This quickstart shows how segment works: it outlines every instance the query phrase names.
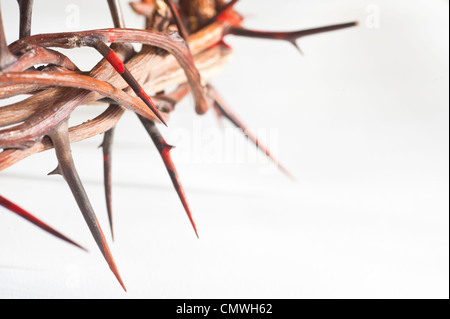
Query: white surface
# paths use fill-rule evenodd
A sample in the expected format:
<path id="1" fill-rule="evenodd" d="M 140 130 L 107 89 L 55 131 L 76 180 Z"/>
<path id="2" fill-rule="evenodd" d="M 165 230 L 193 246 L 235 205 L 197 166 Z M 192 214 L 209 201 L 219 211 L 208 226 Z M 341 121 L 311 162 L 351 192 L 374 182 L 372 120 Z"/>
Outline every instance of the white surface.
<path id="1" fill-rule="evenodd" d="M 289 30 L 359 20 L 361 27 L 302 39 L 303 57 L 289 44 L 241 38 L 226 38 L 235 49 L 235 57 L 214 84 L 254 131 L 262 132 L 262 137 L 297 178 L 296 184 L 291 182 L 278 172 L 228 125 L 222 134 L 213 113 L 200 118 L 193 113 L 192 98 L 186 99 L 178 108 L 164 133 L 168 142 L 177 146 L 173 154 L 200 233 L 200 240 L 196 239 L 157 152 L 132 113 L 126 114 L 117 129 L 113 167 L 113 198 L 116 240 L 111 247 L 128 292 L 122 292 L 95 245 L 68 189 L 60 178 L 45 176 L 57 164 L 53 152 L 36 155 L 0 173 L 0 192 L 88 248 L 88 254 L 55 239 L 3 209 L 0 214 L 0 298 L 449 298 L 448 115 L 448 1 L 355 1 L 277 1 L 276 12 L 271 1 L 244 0 L 237 7 L 247 18 L 246 25 L 253 28 L 271 30 Z M 105 1 L 40 1 L 34 14 L 33 33 L 69 30 L 66 23 L 68 3 L 79 3 L 81 30 L 111 26 Z M 100 144 L 102 138 L 98 137 L 72 146 L 78 169 L 105 232 L 109 235 L 103 194 Z M 16 1 L 1 1 L 9 41 L 16 38 L 17 15 Z M 80 65 L 87 67 L 94 65 L 100 56 L 88 49 L 71 52 Z M 98 110 L 82 106 L 76 113 L 73 121 L 83 121 L 97 114 Z M 142 22 L 125 6 L 128 27 L 140 27 Z M 56 4 L 54 11 L 45 12 L 45 3 Z"/>

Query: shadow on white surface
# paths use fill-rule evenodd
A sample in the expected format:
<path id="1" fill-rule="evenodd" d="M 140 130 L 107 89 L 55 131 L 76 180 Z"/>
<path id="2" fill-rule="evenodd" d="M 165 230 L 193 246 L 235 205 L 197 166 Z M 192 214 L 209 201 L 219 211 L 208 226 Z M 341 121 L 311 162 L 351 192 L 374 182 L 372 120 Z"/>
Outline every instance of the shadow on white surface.
<path id="1" fill-rule="evenodd" d="M 1 194 L 18 203 L 91 250 L 85 253 L 51 237 L 4 210 L 0 211 L 0 298 L 448 298 L 449 249 L 448 194 L 448 1 L 287 1 L 280 1 L 284 15 L 272 15 L 273 1 L 245 0 L 237 8 L 248 17 L 247 25 L 254 28 L 288 30 L 359 20 L 361 27 L 304 39 L 299 42 L 306 54 L 303 58 L 288 44 L 228 37 L 227 42 L 235 48 L 234 58 L 213 83 L 252 129 L 273 132 L 277 138 L 270 143 L 283 163 L 292 170 L 298 181 L 294 184 L 269 166 L 264 158 L 249 152 L 239 158 L 239 150 L 252 150 L 236 131 L 231 148 L 214 128 L 217 124 L 212 113 L 199 119 L 195 114 L 190 96 L 180 105 L 164 133 L 168 142 L 177 146 L 173 154 L 200 233 L 197 240 L 156 151 L 133 114 L 127 112 L 117 129 L 113 166 L 113 198 L 116 240 L 110 244 L 128 293 L 123 293 L 97 249 L 68 189 L 60 178 L 45 176 L 57 165 L 53 152 L 40 153 L 0 173 Z M 76 164 L 103 229 L 109 236 L 102 182 L 100 137 L 72 145 Z M 64 10 L 70 1 L 58 1 L 54 14 L 43 12 L 38 2 L 33 22 L 36 32 L 64 31 Z M 9 41 L 14 41 L 17 22 L 16 3 L 1 1 Z M 112 23 L 86 11 L 80 1 L 80 22 L 83 29 L 106 27 Z M 94 64 L 100 58 L 90 51 L 81 50 L 77 58 L 85 67 Z M 83 106 L 74 115 L 74 121 L 84 121 L 99 112 Z M 125 9 L 131 27 L 140 27 L 142 22 Z M 108 8 L 99 1 L 95 6 Z"/>

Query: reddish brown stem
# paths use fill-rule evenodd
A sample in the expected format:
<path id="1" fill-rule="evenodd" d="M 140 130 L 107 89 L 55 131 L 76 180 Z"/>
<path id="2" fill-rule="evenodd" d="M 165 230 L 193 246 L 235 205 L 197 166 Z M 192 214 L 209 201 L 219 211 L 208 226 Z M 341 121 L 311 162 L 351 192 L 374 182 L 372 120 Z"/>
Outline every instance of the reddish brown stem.
<path id="1" fill-rule="evenodd" d="M 116 105 L 107 108 L 102 114 L 91 120 L 70 128 L 69 133 L 71 143 L 75 143 L 89 138 L 105 132 L 115 126 L 123 114 L 126 109 Z M 20 149 L 8 149 L 0 152 L 0 171 L 1 171 L 27 157 L 33 154 L 54 148 L 53 145 L 48 137 L 45 137 L 28 148 Z"/>
<path id="2" fill-rule="evenodd" d="M 93 36 L 100 41 L 111 43 L 140 43 L 155 46 L 163 49 L 173 55 L 183 69 L 192 88 L 196 103 L 196 112 L 203 115 L 210 107 L 211 101 L 205 93 L 200 74 L 196 68 L 191 54 L 185 43 L 179 35 L 175 33 L 165 33 L 131 29 L 103 29 L 101 30 L 95 30 L 80 32 L 46 34 L 45 36 L 39 35 L 26 38 L 13 43 L 10 47 L 13 52 L 27 45 L 32 44 L 48 47 L 72 48 L 80 46 L 91 46 Z"/>
<path id="3" fill-rule="evenodd" d="M 227 29 L 226 33 L 238 36 L 243 36 L 247 37 L 265 39 L 282 40 L 287 41 L 292 44 L 301 52 L 301 50 L 298 45 L 296 41 L 300 38 L 306 36 L 327 32 L 338 30 L 355 26 L 359 23 L 355 22 L 346 23 L 328 26 L 297 31 L 289 32 L 271 32 L 263 31 L 249 30 L 239 26 L 232 26 Z"/>
<path id="4" fill-rule="evenodd" d="M 50 64 L 63 67 L 69 70 L 75 71 L 79 71 L 78 67 L 67 57 L 59 52 L 49 49 L 45 49 L 41 47 L 37 46 L 33 46 L 32 48 L 19 57 L 17 61 L 4 69 L 3 72 L 19 72 L 24 71 L 31 67 L 35 65 L 42 64 Z"/>
<path id="5" fill-rule="evenodd" d="M 18 84 L 33 83 L 38 85 L 49 86 L 54 85 L 81 88 L 94 91 L 116 100 L 118 104 L 128 108 L 152 120 L 156 120 L 154 113 L 149 110 L 139 99 L 131 96 L 107 83 L 87 76 L 76 74 L 42 74 L 39 72 L 28 72 L 26 73 L 0 73 L 0 85 L 13 83 Z M 42 115 L 39 119 L 40 123 L 35 123 L 34 132 L 21 131 L 16 127 L 0 130 L 0 148 L 19 146 L 26 140 L 33 141 L 33 137 L 36 137 L 37 131 L 43 132 L 37 136 L 41 136 L 46 133 L 49 126 L 54 121 L 52 109 L 48 109 L 43 111 Z M 31 124 L 30 122 L 19 125 L 25 127 Z M 34 134 L 28 138 L 22 134 L 30 134 Z M 11 132 L 14 132 L 14 138 L 11 136 Z"/>
<path id="6" fill-rule="evenodd" d="M 161 105 L 160 109 L 164 109 L 164 105 L 168 105 L 169 109 L 165 110 L 168 112 L 172 112 L 175 108 L 176 104 L 178 104 L 187 94 L 191 92 L 190 87 L 189 85 L 185 83 L 178 86 L 176 89 L 169 93 L 165 93 L 157 94 L 154 98 L 159 101 L 156 103 L 161 104 Z"/>
<path id="7" fill-rule="evenodd" d="M 21 125 L 9 131 L 7 135 L 0 138 L 1 144 L 12 137 L 17 143 L 12 142 L 8 143 L 9 146 L 25 147 L 41 140 L 45 134 L 59 124 L 62 119 L 67 118 L 76 107 L 83 103 L 87 103 L 98 99 L 97 95 L 85 90 L 60 88 L 55 88 L 39 92 L 22 102 L 23 105 L 21 114 L 27 114 L 26 118 L 20 115 L 14 117 L 28 120 Z M 191 49 L 194 54 L 198 54 L 200 64 L 203 65 L 202 59 L 209 56 L 207 50 L 205 54 L 200 52 L 210 47 L 222 38 L 224 23 L 218 22 L 192 35 L 189 40 Z M 163 57 L 153 57 L 153 61 L 158 60 L 158 65 L 152 64 L 148 71 L 143 70 L 148 63 L 149 59 L 147 52 L 143 53 L 140 52 L 129 62 L 130 68 L 141 71 L 140 79 L 149 74 L 155 75 L 156 77 L 163 73 L 168 72 L 172 74 L 175 69 L 171 68 L 175 61 L 171 56 Z M 101 79 L 118 86 L 118 88 L 124 88 L 123 84 L 117 78 L 110 70 L 108 61 L 101 61 L 89 74 L 91 77 Z M 6 162 L 2 163 L 4 168 L 15 160 L 8 154 Z M 33 154 L 31 151 L 25 154 L 21 152 L 20 158 Z M 20 50 L 20 44 L 15 47 Z M 32 108 L 35 111 L 27 111 Z M 206 64 L 205 68 L 210 68 Z"/>

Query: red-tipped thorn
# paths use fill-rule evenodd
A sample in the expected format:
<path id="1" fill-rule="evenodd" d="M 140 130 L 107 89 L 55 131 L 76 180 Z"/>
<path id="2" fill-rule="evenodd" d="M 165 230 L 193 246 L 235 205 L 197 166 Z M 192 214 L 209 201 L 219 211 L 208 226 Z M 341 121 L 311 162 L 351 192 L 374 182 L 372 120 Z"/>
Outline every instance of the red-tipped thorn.
<path id="1" fill-rule="evenodd" d="M 164 145 L 162 150 L 160 153 L 167 170 L 170 176 L 174 186 L 178 194 L 183 206 L 194 229 L 197 238 L 199 238 L 198 232 L 189 207 L 184 190 L 181 185 L 177 171 L 175 167 L 171 158 L 170 152 L 174 146 L 169 145 L 163 140 L 159 141 Z"/>
<path id="2" fill-rule="evenodd" d="M 116 53 L 105 43 L 97 38 L 94 37 L 85 39 L 85 43 L 90 46 L 94 47 L 97 51 L 105 57 L 105 58 L 112 66 L 122 77 L 136 94 L 150 109 L 153 112 L 160 122 L 167 126 L 167 124 L 149 96 L 147 94 L 135 78 L 126 67 L 122 60 L 118 57 Z"/>
<path id="3" fill-rule="evenodd" d="M 191 211 L 187 201 L 186 196 L 175 167 L 170 155 L 170 150 L 174 147 L 168 144 L 167 144 L 155 124 L 155 123 L 139 115 L 138 116 L 144 127 L 150 136 L 155 145 L 159 152 L 163 160 L 165 166 L 168 172 L 174 187 L 180 199 L 198 239 L 199 237 L 197 228 L 193 219 Z"/>
<path id="4" fill-rule="evenodd" d="M 59 232 L 39 219 L 34 216 L 26 211 L 21 207 L 15 204 L 4 197 L 0 195 L 0 206 L 2 206 L 14 213 L 20 216 L 38 227 L 54 236 L 85 251 L 88 250 L 75 242 Z"/>

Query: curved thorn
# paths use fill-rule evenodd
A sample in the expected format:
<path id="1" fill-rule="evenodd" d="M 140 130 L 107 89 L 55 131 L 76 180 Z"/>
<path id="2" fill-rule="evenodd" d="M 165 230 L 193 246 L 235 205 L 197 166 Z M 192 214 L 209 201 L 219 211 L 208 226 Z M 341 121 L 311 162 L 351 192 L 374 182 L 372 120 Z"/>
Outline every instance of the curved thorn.
<path id="1" fill-rule="evenodd" d="M 95 240 L 99 248 L 113 273 L 124 290 L 127 291 L 122 281 L 106 240 L 84 188 L 75 167 L 71 153 L 68 131 L 68 125 L 67 121 L 64 121 L 52 132 L 49 135 L 54 145 L 56 154 L 61 172 L 69 187 Z"/>
<path id="2" fill-rule="evenodd" d="M 161 156 L 171 179 L 174 187 L 179 197 L 186 212 L 198 239 L 199 237 L 198 232 L 189 207 L 184 190 L 181 183 L 175 167 L 172 160 L 170 154 L 170 150 L 174 147 L 166 143 L 155 123 L 143 117 L 138 115 L 138 116 L 144 127 L 150 136 Z"/>
<path id="3" fill-rule="evenodd" d="M 115 127 L 104 133 L 104 137 L 103 141 L 101 145 L 103 152 L 103 159 L 104 181 L 104 186 L 106 203 L 111 233 L 112 239 L 114 240 L 113 222 L 112 205 L 112 190 L 111 165 L 112 155 L 111 157 L 112 150 L 112 146 L 115 129 Z"/>
<path id="4" fill-rule="evenodd" d="M 293 176 L 271 153 L 268 148 L 261 143 L 256 136 L 251 133 L 243 122 L 236 116 L 217 91 L 210 85 L 208 85 L 209 92 L 215 101 L 215 105 L 225 118 L 226 118 L 235 126 L 243 131 L 244 133 L 256 146 L 259 149 L 274 162 L 277 167 L 289 178 L 292 180 L 296 180 Z"/>
<path id="5" fill-rule="evenodd" d="M 0 206 L 2 206 L 14 213 L 20 216 L 40 228 L 54 236 L 83 250 L 86 251 L 88 250 L 76 243 L 50 226 L 45 223 L 26 211 L 22 208 L 0 195 Z"/>

